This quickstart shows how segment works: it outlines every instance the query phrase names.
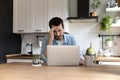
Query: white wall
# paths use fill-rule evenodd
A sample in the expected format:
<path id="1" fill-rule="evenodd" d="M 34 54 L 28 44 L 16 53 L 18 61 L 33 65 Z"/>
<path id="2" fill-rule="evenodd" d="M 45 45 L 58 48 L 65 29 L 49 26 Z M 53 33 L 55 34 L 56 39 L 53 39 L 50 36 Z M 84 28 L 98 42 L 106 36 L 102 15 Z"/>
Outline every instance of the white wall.
<path id="1" fill-rule="evenodd" d="M 85 53 L 87 48 L 88 48 L 91 42 L 93 44 L 93 48 L 97 51 L 102 48 L 102 38 L 97 36 L 99 35 L 98 34 L 100 33 L 99 29 L 100 25 L 99 26 L 99 21 L 97 22 L 92 21 L 94 22 L 83 22 L 82 24 L 82 20 L 78 23 L 77 21 L 75 22 L 70 23 L 70 31 L 73 36 L 75 36 L 78 41 L 80 46 L 83 53 Z M 120 17 L 120 13 L 116 12 L 109 13 L 105 11 L 106 7 L 106 5 L 107 1 L 111 1 L 109 0 L 101 0 L 102 4 L 100 8 L 97 10 L 97 15 L 98 13 L 99 19 L 98 17 L 99 20 L 106 15 L 110 15 L 114 17 L 117 15 L 119 15 Z M 77 5 L 75 4 L 77 4 L 77 0 L 70 0 L 70 9 L 71 7 L 70 12 L 70 16 L 72 17 L 76 17 L 77 15 L 76 9 Z M 120 50 L 120 45 L 119 40 L 120 38 L 116 37 L 114 39 L 114 44 L 118 43 L 116 44 L 118 45 L 113 45 L 113 47 L 111 49 L 112 51 L 117 50 L 114 52 L 118 52 L 117 53 L 118 54 L 120 55 L 119 51 L 120 52 L 119 48 Z M 115 34 L 119 34 L 120 32 L 120 27 L 116 27 L 114 28 L 113 29 L 113 33 Z M 115 53 L 113 53 L 115 54 L 117 54 Z M 90 10 L 91 12 L 91 9 Z M 104 46 L 105 48 L 105 45 Z"/>
<path id="2" fill-rule="evenodd" d="M 94 22 L 88 22 L 70 23 L 70 29 L 71 35 L 75 36 L 75 37 L 77 40 L 80 46 L 81 51 L 84 53 L 85 53 L 87 48 L 88 48 L 91 42 L 93 44 L 93 48 L 97 51 L 102 48 L 102 42 L 101 37 L 98 37 L 99 32 L 100 34 L 99 29 L 99 22 L 98 22 L 92 21 Z M 25 46 L 27 42 L 33 43 L 34 49 L 34 53 L 40 53 L 40 49 L 37 42 L 36 34 L 26 34 L 25 36 L 24 34 L 22 45 L 22 53 L 25 53 L 29 51 L 29 48 L 25 48 L 27 47 Z M 109 0 L 100 0 L 102 1 L 102 5 L 100 9 L 97 10 L 98 16 L 99 16 L 99 20 L 106 15 L 110 14 L 110 15 L 114 16 L 120 14 L 118 13 L 106 13 L 105 9 L 106 7 L 106 2 Z M 77 16 L 77 4 L 76 6 L 77 0 L 70 0 L 70 16 L 73 17 Z M 119 51 L 120 52 L 119 48 L 120 50 L 120 44 L 119 40 L 120 38 L 115 37 L 114 42 L 115 43 L 117 43 L 117 45 L 114 45 L 112 48 L 113 50 L 118 49 L 116 50 L 117 54 L 119 54 L 120 55 Z M 120 27 L 116 28 L 113 28 L 114 35 L 115 34 L 119 34 L 120 32 Z"/>
<path id="3" fill-rule="evenodd" d="M 27 43 L 31 43 L 33 45 L 32 49 L 33 47 L 33 54 L 40 54 L 40 51 L 41 49 L 39 45 L 39 41 L 42 41 L 42 37 L 43 38 L 45 34 L 23 34 L 22 37 L 22 47 L 21 52 L 22 54 L 26 54 L 31 51 L 31 47 L 30 46 L 26 46 Z M 38 36 L 36 35 L 41 36 L 37 38 L 36 36 Z"/>
<path id="4" fill-rule="evenodd" d="M 71 23 L 70 26 L 70 30 L 72 31 L 70 31 L 73 36 L 75 36 L 75 37 L 79 43 L 79 44 L 81 48 L 79 49 L 83 50 L 81 51 L 85 53 L 86 49 L 90 46 L 90 43 L 92 43 L 94 48 L 97 50 L 99 50 L 101 47 L 100 42 L 101 44 L 101 41 L 99 37 L 98 38 L 98 33 L 97 26 L 98 28 L 98 23 Z"/>

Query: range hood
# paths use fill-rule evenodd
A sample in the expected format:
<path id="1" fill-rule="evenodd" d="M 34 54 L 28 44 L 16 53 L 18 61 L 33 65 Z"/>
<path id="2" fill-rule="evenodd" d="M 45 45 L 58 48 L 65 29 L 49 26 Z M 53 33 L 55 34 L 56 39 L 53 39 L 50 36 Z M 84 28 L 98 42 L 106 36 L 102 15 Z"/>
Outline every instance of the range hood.
<path id="1" fill-rule="evenodd" d="M 71 21 L 72 20 L 85 20 L 83 21 L 88 20 L 86 21 L 91 20 L 89 21 L 93 20 L 98 21 L 98 16 L 90 16 L 89 7 L 89 0 L 83 0 L 81 3 L 81 0 L 77 0 L 77 17 L 69 17 L 66 19 Z"/>
<path id="2" fill-rule="evenodd" d="M 67 20 L 69 20 L 71 22 L 77 22 L 75 23 L 80 22 L 98 22 L 98 16 L 91 16 L 87 17 L 68 17 Z"/>

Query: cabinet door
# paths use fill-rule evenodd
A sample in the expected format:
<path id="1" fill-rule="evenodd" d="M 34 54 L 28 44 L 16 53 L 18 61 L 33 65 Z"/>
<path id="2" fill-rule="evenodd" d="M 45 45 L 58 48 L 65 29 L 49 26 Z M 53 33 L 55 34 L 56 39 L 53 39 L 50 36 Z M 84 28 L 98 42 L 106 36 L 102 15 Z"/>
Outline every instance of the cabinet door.
<path id="1" fill-rule="evenodd" d="M 68 0 L 48 0 L 48 17 L 49 21 L 52 17 L 59 17 L 63 19 L 64 20 L 65 28 L 65 30 L 66 31 L 68 32 L 68 30 L 67 31 L 66 29 L 68 29 L 68 28 L 66 28 L 67 27 L 68 27 L 67 22 L 66 21 L 68 20 L 66 20 L 68 16 L 68 9 L 69 11 L 68 6 Z"/>
<path id="2" fill-rule="evenodd" d="M 68 3 L 67 1 L 69 0 L 14 0 L 14 18 L 13 25 L 14 23 L 13 32 L 16 33 L 31 33 L 35 32 L 33 33 L 42 32 L 48 32 L 48 27 L 49 29 L 48 25 L 49 27 L 48 23 L 51 18 L 57 16 L 63 18 L 65 20 L 66 20 L 68 12 L 67 9 L 68 11 Z"/>
<path id="3" fill-rule="evenodd" d="M 33 16 L 33 10 L 31 6 L 32 4 L 32 0 L 14 0 L 13 5 L 14 3 L 13 12 L 13 32 L 16 33 L 22 33 L 31 32 L 32 31 L 33 23 L 33 18 L 32 20 Z"/>
<path id="4" fill-rule="evenodd" d="M 34 32 L 33 29 L 34 29 L 33 24 L 34 26 L 33 18 L 34 18 L 33 5 L 34 0 L 24 0 L 28 3 L 26 3 L 27 8 L 26 13 L 26 20 L 27 18 L 26 23 L 27 25 L 25 29 L 25 32 L 29 33 Z"/>
<path id="5" fill-rule="evenodd" d="M 49 18 L 51 18 L 55 16 L 59 17 L 67 19 L 65 18 L 68 17 L 68 0 L 48 0 L 48 14 Z"/>
<path id="6" fill-rule="evenodd" d="M 48 16 L 47 12 L 48 0 L 34 0 L 34 5 L 33 3 L 34 11 L 34 31 L 37 32 L 48 32 L 48 18 L 47 14 Z"/>
<path id="7" fill-rule="evenodd" d="M 26 24 L 26 5 L 25 0 L 14 0 L 13 5 L 14 3 L 13 12 L 14 10 L 13 15 L 13 32 L 15 33 L 20 32 L 24 32 Z M 22 5 L 22 6 L 21 7 L 21 5 Z"/>

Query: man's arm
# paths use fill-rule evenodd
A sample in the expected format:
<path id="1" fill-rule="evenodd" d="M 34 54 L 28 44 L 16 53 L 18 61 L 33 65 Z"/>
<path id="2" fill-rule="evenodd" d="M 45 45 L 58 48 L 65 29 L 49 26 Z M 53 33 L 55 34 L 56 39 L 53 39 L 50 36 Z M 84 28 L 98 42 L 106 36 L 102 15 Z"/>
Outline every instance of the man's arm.
<path id="1" fill-rule="evenodd" d="M 54 36 L 53 31 L 54 33 L 54 26 L 51 30 L 50 28 L 49 34 L 48 43 L 48 45 L 52 45 L 53 39 L 54 41 Z"/>
<path id="2" fill-rule="evenodd" d="M 46 50 L 47 46 L 48 45 L 52 45 L 52 43 L 54 39 L 54 33 L 53 35 L 54 28 L 50 29 L 50 30 L 47 37 L 45 38 L 47 39 L 43 39 L 42 47 L 42 51 L 40 52 L 45 56 L 43 57 L 47 58 L 47 48 Z"/>
<path id="3" fill-rule="evenodd" d="M 54 33 L 53 35 L 54 30 L 54 26 L 51 30 L 50 28 L 48 39 L 48 41 L 47 45 L 52 45 L 54 38 Z M 47 59 L 47 49 L 45 48 L 44 54 Z M 47 47 L 47 46 L 46 45 L 46 47 Z"/>
<path id="4" fill-rule="evenodd" d="M 47 45 L 48 40 L 48 36 L 47 36 L 43 38 L 42 43 L 41 54 L 41 58 L 46 64 L 47 60 L 47 59 L 45 55 L 45 52 Z"/>

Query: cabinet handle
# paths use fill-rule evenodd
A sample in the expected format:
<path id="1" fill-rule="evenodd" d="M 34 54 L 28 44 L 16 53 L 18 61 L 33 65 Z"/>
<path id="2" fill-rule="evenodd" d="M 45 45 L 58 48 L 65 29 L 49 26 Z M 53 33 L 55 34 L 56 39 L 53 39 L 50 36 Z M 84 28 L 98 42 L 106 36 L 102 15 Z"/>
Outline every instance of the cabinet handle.
<path id="1" fill-rule="evenodd" d="M 24 30 L 17 30 L 20 32 L 24 32 Z"/>
<path id="2" fill-rule="evenodd" d="M 38 31 L 43 31 L 41 30 L 35 30 Z"/>

